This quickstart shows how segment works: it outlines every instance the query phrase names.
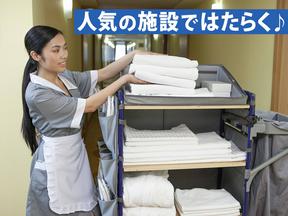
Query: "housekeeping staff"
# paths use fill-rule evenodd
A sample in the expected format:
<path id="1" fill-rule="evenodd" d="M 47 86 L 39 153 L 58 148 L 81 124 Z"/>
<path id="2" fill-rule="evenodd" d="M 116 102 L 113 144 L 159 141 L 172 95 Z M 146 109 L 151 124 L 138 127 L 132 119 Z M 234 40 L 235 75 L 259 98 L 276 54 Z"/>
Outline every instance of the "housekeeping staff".
<path id="1" fill-rule="evenodd" d="M 112 95 L 126 83 L 145 83 L 130 74 L 122 76 L 104 89 L 96 93 L 95 88 L 97 83 L 115 76 L 130 63 L 135 54 L 147 54 L 141 51 L 133 51 L 102 69 L 82 72 L 73 72 L 66 69 L 66 64 L 68 56 L 67 44 L 60 30 L 47 26 L 34 26 L 27 33 L 25 37 L 25 46 L 29 55 L 29 59 L 25 67 L 22 86 L 23 115 L 22 126 L 22 134 L 33 155 L 30 177 L 31 176 L 27 202 L 26 215 L 31 216 L 73 215 L 78 216 L 99 215 L 94 182 L 92 176 L 85 147 L 81 135 L 81 130 L 83 122 L 83 114 L 93 112 L 106 101 L 107 97 Z M 40 134 L 40 139 L 36 139 L 36 132 Z"/>

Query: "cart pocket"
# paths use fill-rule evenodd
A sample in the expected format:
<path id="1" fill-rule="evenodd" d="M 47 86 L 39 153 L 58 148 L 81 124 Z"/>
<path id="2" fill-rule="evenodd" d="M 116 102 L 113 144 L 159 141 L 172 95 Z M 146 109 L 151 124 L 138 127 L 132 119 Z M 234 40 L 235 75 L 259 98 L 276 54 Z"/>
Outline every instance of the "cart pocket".
<path id="1" fill-rule="evenodd" d="M 109 189 L 110 189 L 114 197 L 116 197 L 117 193 L 117 186 L 118 168 L 117 160 L 102 160 L 101 158 L 100 163 L 100 171 L 98 175 L 98 179 L 104 179 L 104 181 Z"/>
<path id="2" fill-rule="evenodd" d="M 114 114 L 110 116 L 106 116 L 106 113 L 100 112 L 99 113 L 99 121 L 101 129 L 102 135 L 104 141 L 107 146 L 107 148 L 111 151 L 113 155 L 117 154 L 117 147 L 118 127 L 118 121 L 117 123 L 118 115 L 117 106 L 115 103 L 115 109 Z"/>
<path id="3" fill-rule="evenodd" d="M 114 199 L 109 201 L 105 201 L 98 199 L 98 201 L 100 209 L 102 216 L 117 216 L 118 214 L 118 210 L 117 199 Z"/>

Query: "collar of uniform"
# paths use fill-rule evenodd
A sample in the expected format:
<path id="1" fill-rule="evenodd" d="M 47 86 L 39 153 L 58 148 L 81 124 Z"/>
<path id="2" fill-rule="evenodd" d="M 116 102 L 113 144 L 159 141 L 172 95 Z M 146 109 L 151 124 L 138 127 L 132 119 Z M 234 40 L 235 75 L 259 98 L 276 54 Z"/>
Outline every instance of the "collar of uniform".
<path id="1" fill-rule="evenodd" d="M 32 83 L 40 84 L 41 85 L 61 92 L 65 94 L 66 94 L 63 90 L 53 83 L 37 75 L 36 76 L 36 71 L 30 74 L 30 79 Z M 65 85 L 68 90 L 72 89 L 76 89 L 77 87 L 74 85 L 64 77 L 60 75 L 58 75 L 58 76 Z"/>

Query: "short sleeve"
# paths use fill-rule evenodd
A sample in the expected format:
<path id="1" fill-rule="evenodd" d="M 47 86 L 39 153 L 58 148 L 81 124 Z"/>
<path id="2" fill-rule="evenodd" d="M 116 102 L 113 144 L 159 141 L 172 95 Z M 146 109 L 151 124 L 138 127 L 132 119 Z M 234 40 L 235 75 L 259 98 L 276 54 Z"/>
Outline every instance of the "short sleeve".
<path id="1" fill-rule="evenodd" d="M 76 84 L 83 98 L 86 98 L 90 96 L 96 92 L 96 86 L 98 79 L 98 71 L 96 70 L 89 70 L 91 71 L 77 72 L 71 72 L 71 73 Z"/>
<path id="2" fill-rule="evenodd" d="M 40 113 L 49 123 L 53 128 L 81 128 L 81 122 L 84 112 L 86 103 L 86 99 L 80 98 L 71 97 L 58 94 L 51 92 L 44 91 L 39 93 L 33 97 L 31 102 Z"/>

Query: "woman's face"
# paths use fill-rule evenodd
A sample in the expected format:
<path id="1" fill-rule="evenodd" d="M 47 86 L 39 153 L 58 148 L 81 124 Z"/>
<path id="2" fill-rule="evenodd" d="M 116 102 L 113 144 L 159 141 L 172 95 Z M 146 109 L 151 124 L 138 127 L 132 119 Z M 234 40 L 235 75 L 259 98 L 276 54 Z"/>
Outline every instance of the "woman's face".
<path id="1" fill-rule="evenodd" d="M 58 34 L 52 39 L 51 39 L 49 43 L 43 48 L 39 62 L 39 66 L 46 70 L 46 71 L 57 72 L 61 72 L 65 70 L 66 68 L 66 63 L 68 55 L 67 45 L 64 38 L 62 34 Z"/>

